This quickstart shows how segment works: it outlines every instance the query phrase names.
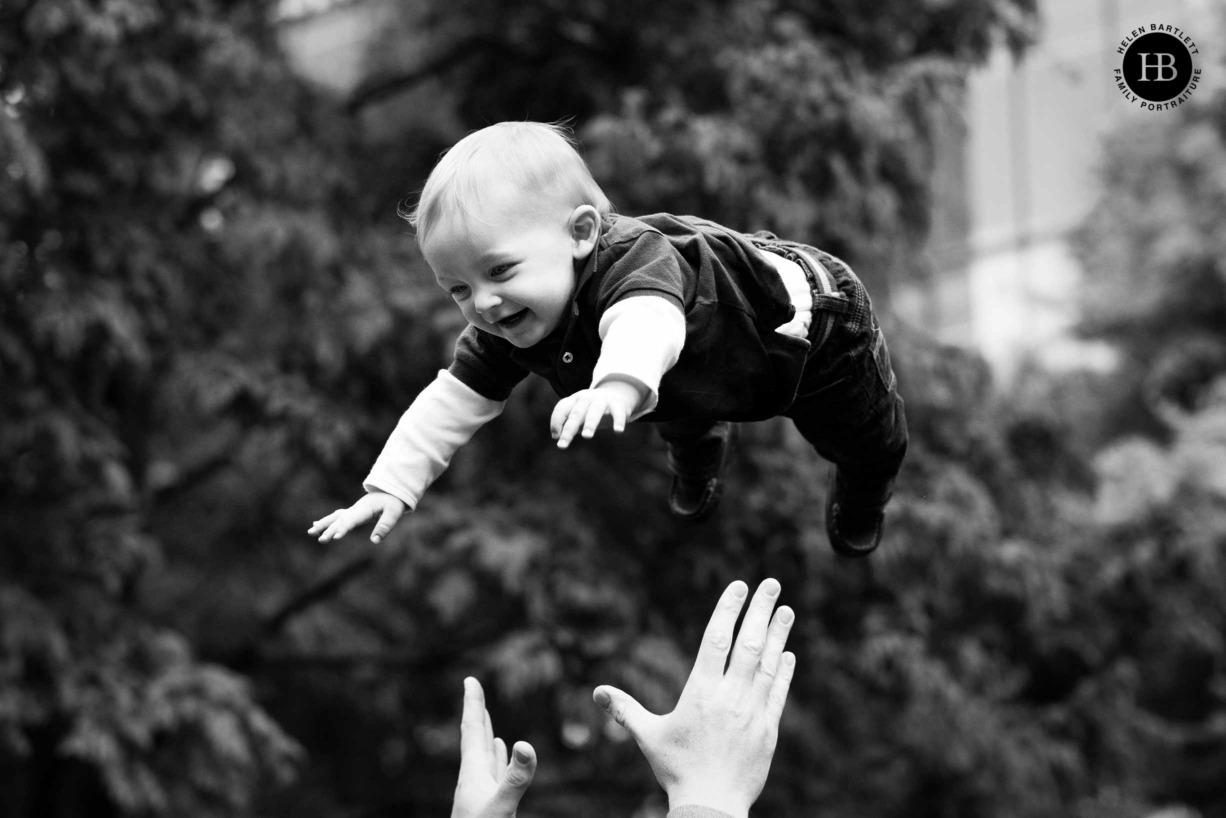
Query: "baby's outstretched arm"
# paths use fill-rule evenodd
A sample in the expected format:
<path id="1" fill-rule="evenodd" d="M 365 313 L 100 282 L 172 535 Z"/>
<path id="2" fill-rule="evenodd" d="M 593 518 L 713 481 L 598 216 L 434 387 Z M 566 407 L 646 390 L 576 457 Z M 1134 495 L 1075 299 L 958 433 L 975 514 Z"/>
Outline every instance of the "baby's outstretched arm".
<path id="1" fill-rule="evenodd" d="M 308 532 L 324 542 L 339 538 L 370 519 L 379 517 L 371 538 L 376 543 L 389 532 L 405 511 L 414 509 L 425 491 L 446 468 L 453 454 L 483 425 L 502 411 L 504 403 L 484 397 L 445 370 L 421 392 L 401 418 L 362 485 L 368 493 L 349 508 L 337 510 L 313 523 Z"/>
<path id="2" fill-rule="evenodd" d="M 388 533 L 404 513 L 406 506 L 401 500 L 385 492 L 375 491 L 365 495 L 349 508 L 339 509 L 314 522 L 308 532 L 311 536 L 318 535 L 319 542 L 327 542 L 345 536 L 349 531 L 375 517 L 379 517 L 371 536 L 371 541 L 377 543 Z"/>

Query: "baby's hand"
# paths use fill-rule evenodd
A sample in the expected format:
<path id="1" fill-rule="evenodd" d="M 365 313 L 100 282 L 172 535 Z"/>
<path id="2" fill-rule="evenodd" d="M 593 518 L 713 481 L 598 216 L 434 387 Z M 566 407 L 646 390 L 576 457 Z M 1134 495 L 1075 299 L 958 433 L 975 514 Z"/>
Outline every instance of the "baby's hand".
<path id="1" fill-rule="evenodd" d="M 640 403 L 643 396 L 641 388 L 628 381 L 620 380 L 609 380 L 594 388 L 583 390 L 561 400 L 553 411 L 550 423 L 551 433 L 559 448 L 567 448 L 575 435 L 581 432 L 584 438 L 592 438 L 599 427 L 606 424 L 603 420 L 608 417 L 615 432 L 624 432 L 626 419 Z"/>
<path id="2" fill-rule="evenodd" d="M 314 522 L 307 533 L 318 536 L 319 542 L 327 542 L 342 537 L 356 527 L 377 516 L 378 520 L 372 533 L 371 541 L 377 543 L 389 532 L 403 514 L 406 507 L 403 502 L 390 494 L 376 491 L 367 494 L 349 508 L 337 510 Z"/>

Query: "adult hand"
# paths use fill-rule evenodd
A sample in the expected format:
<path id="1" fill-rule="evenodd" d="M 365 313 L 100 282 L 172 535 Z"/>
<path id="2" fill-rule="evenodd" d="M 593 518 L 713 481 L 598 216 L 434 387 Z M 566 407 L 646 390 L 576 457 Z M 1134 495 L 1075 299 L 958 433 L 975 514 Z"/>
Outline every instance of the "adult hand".
<path id="1" fill-rule="evenodd" d="M 632 735 L 668 796 L 670 809 L 688 805 L 707 807 L 744 818 L 763 788 L 776 745 L 778 726 L 794 669 L 795 655 L 782 651 L 795 616 L 786 605 L 771 615 L 781 588 L 775 579 L 766 579 L 757 589 L 733 647 L 733 630 L 749 589 L 742 581 L 733 582 L 722 595 L 706 629 L 697 658 L 675 710 L 664 716 L 649 713 L 630 695 L 606 684 L 595 688 L 592 698 Z M 730 646 L 733 650 L 726 674 L 724 669 Z"/>
<path id="2" fill-rule="evenodd" d="M 318 535 L 319 542 L 326 542 L 343 537 L 351 530 L 377 516 L 377 522 L 372 532 L 371 541 L 377 544 L 392 528 L 404 513 L 406 506 L 404 502 L 389 494 L 379 491 L 372 491 L 361 498 L 353 505 L 345 509 L 339 509 L 314 522 L 307 532 L 311 535 Z"/>
<path id="3" fill-rule="evenodd" d="M 476 679 L 469 677 L 464 680 L 464 702 L 461 723 L 461 761 L 451 818 L 514 818 L 519 802 L 534 776 L 537 762 L 534 750 L 530 744 L 522 741 L 515 743 L 510 761 L 505 742 L 494 736 L 490 717 L 485 707 L 483 690 Z"/>

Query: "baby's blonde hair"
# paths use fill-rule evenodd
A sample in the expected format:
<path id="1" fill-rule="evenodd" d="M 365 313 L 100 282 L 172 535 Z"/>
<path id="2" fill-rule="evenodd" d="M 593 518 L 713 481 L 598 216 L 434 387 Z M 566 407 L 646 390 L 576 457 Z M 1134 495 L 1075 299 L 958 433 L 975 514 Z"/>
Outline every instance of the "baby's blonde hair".
<path id="1" fill-rule="evenodd" d="M 424 242 L 431 229 L 444 217 L 460 215 L 471 217 L 485 190 L 492 180 L 509 182 L 527 198 L 528 204 L 543 213 L 556 208 L 572 208 L 590 204 L 604 217 L 612 212 L 611 204 L 578 152 L 567 128 L 557 123 L 520 122 L 501 122 L 471 133 L 458 142 L 444 154 L 429 175 L 416 207 L 403 216 L 415 229 L 419 244 Z"/>

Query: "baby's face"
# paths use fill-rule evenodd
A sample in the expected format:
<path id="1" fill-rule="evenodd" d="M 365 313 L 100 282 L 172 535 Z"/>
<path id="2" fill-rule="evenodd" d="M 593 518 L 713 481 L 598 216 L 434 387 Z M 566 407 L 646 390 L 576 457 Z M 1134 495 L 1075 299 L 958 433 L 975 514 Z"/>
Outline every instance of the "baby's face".
<path id="1" fill-rule="evenodd" d="M 473 218 L 446 216 L 432 229 L 422 251 L 440 286 L 451 294 L 469 323 L 522 349 L 539 343 L 559 324 L 568 309 L 576 282 L 575 261 L 591 251 L 573 239 L 568 214 L 543 215 L 522 206 L 519 195 L 509 190 L 490 195 Z"/>

